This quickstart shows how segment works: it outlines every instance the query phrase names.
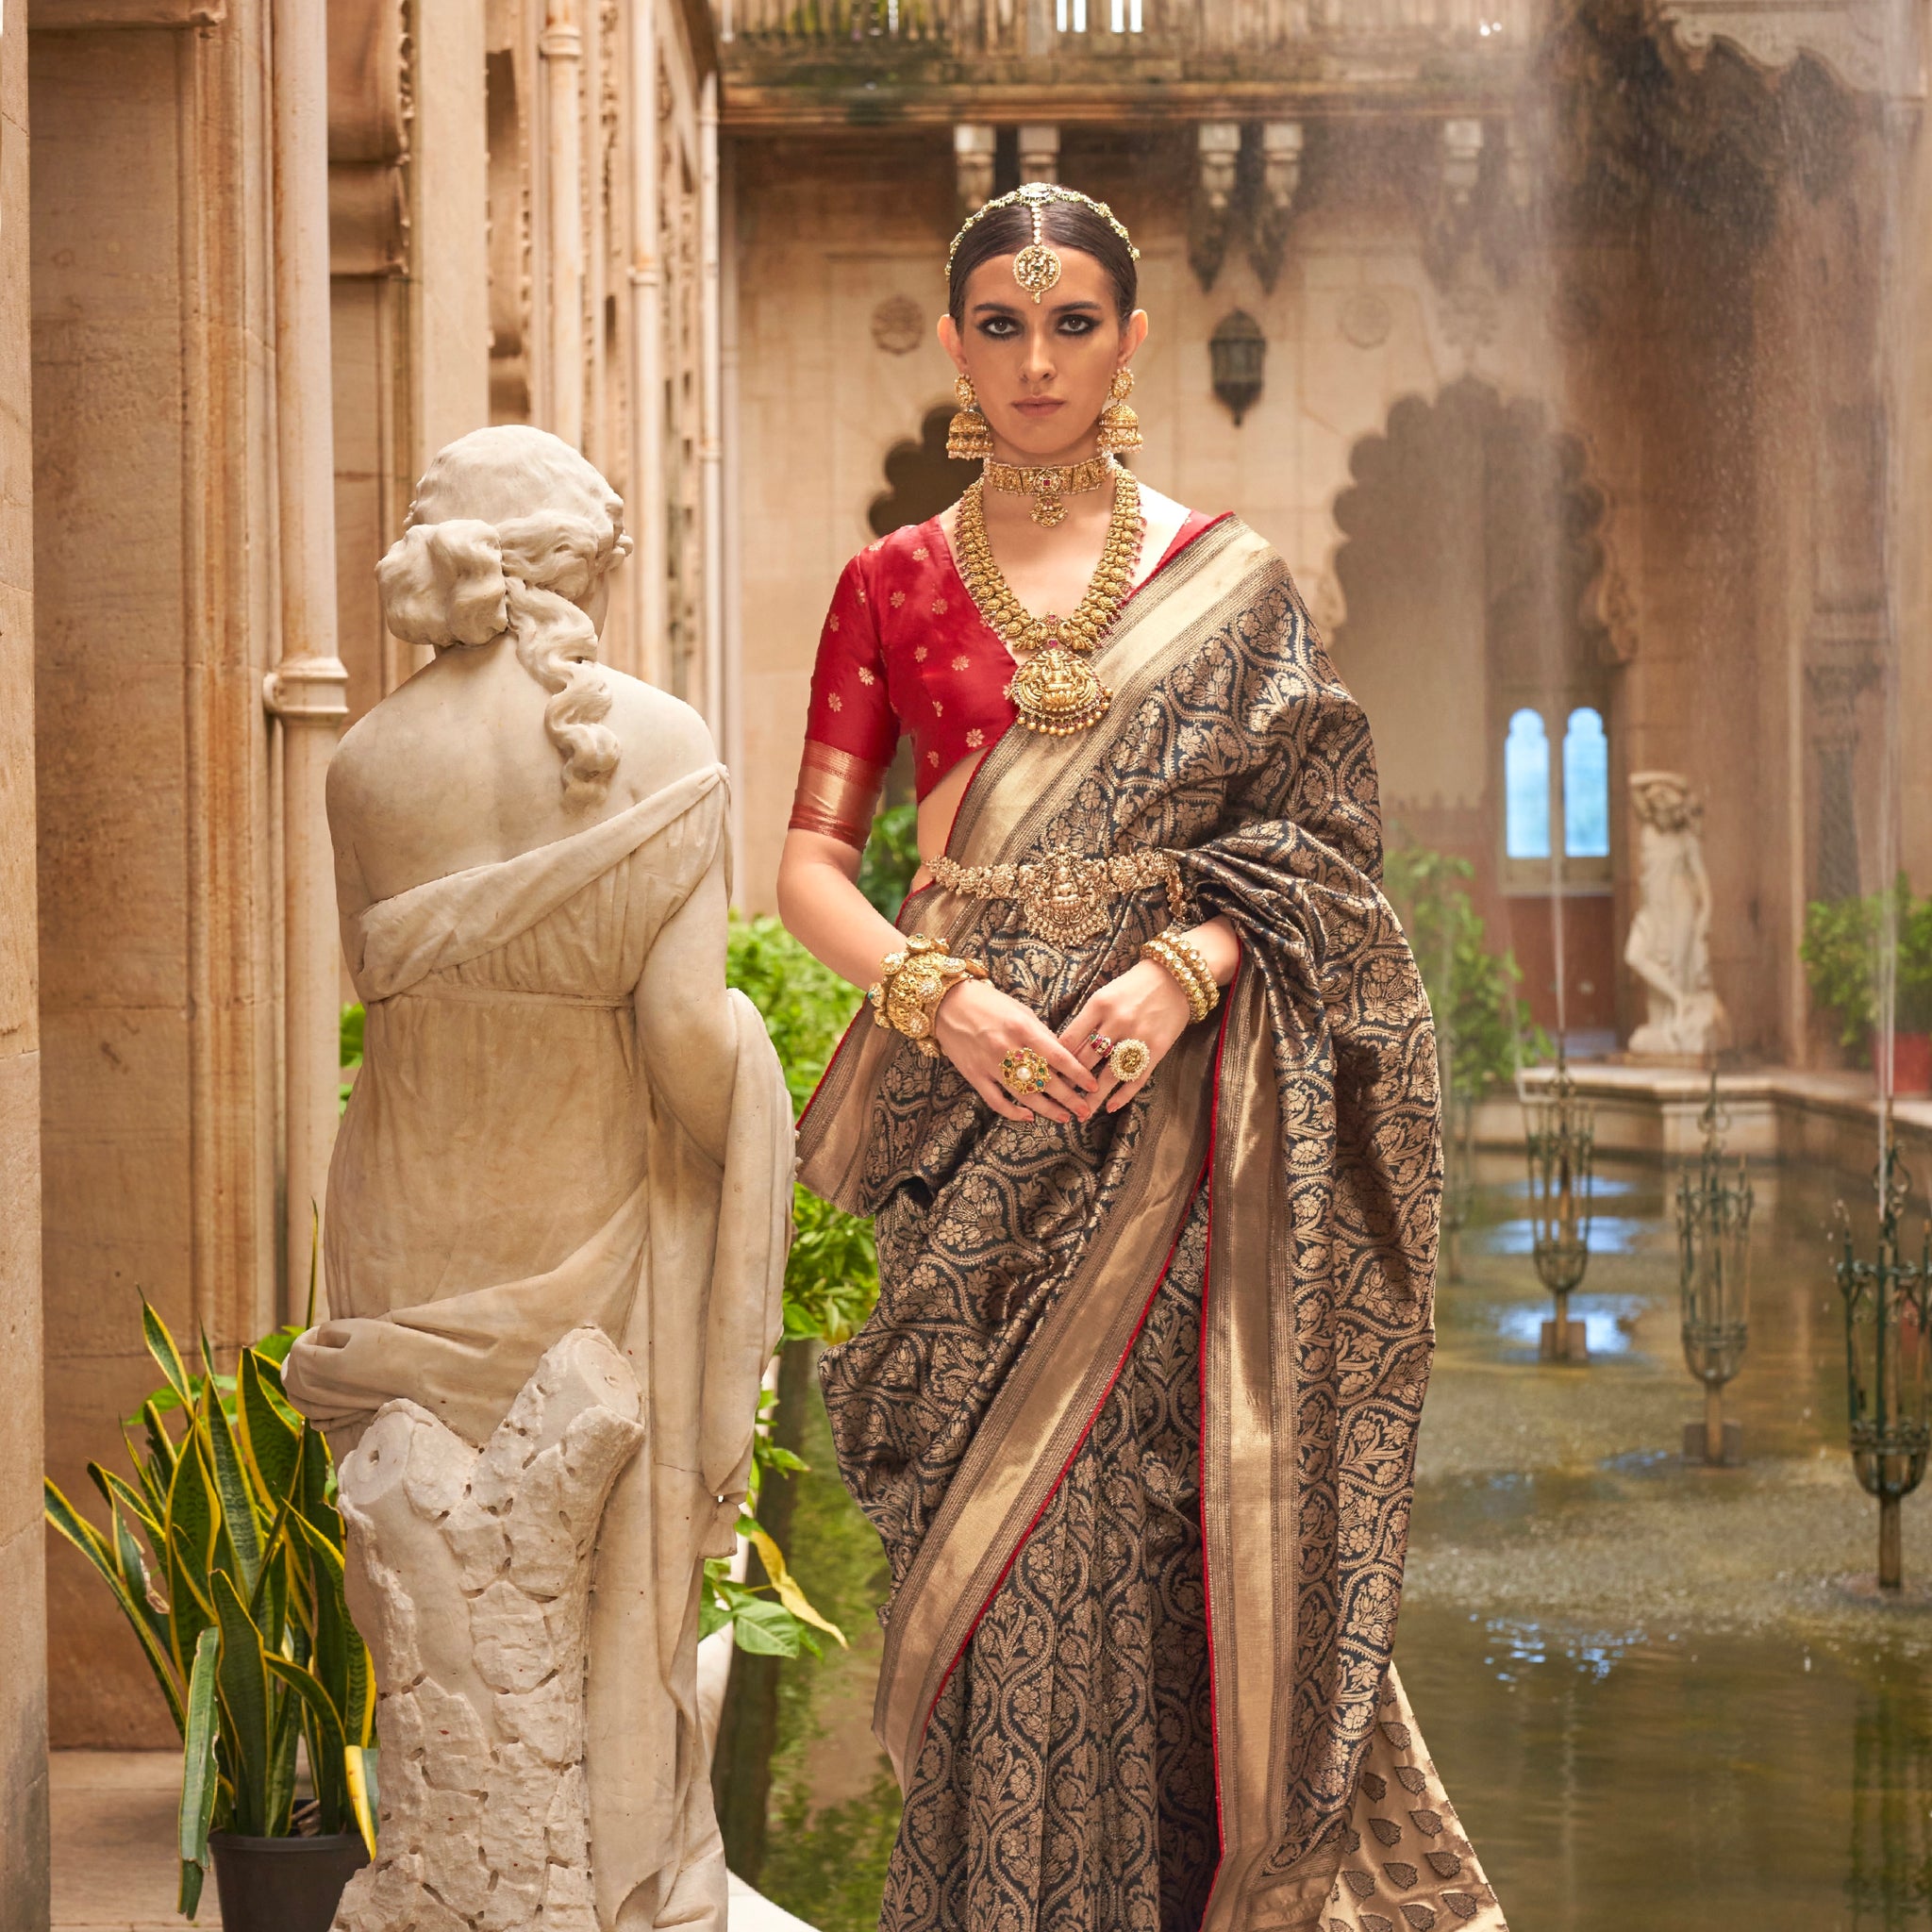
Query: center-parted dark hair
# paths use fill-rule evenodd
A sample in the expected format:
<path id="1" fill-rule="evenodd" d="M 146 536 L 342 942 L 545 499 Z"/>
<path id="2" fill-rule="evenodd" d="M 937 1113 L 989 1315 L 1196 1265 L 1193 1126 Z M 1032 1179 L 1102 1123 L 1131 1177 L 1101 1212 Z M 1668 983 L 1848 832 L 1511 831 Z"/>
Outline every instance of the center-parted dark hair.
<path id="1" fill-rule="evenodd" d="M 1138 286 L 1137 265 L 1128 244 L 1104 216 L 1081 201 L 1055 201 L 1043 205 L 1044 240 L 1059 250 L 1074 250 L 1097 259 L 1113 286 L 1119 321 L 1124 326 L 1135 309 Z M 965 231 L 953 257 L 949 274 L 948 308 L 957 326 L 963 327 L 966 286 L 973 272 L 987 260 L 1016 253 L 1033 240 L 1033 212 L 1027 206 L 1016 203 L 984 216 Z"/>

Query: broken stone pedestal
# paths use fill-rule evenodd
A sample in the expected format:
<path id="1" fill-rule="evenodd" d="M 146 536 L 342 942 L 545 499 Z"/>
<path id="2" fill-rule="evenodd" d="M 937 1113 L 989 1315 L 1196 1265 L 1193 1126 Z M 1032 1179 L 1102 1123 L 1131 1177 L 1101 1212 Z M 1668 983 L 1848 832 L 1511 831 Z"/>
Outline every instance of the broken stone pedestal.
<path id="1" fill-rule="evenodd" d="M 595 1932 L 585 1760 L 585 1665 L 591 1554 L 610 1486 L 643 1440 L 639 1386 L 628 1365 L 598 1328 L 571 1331 L 545 1354 L 481 1452 L 415 1402 L 386 1403 L 340 1471 L 340 1503 L 349 1528 L 346 1583 L 351 1612 L 373 1652 L 379 1694 L 379 1836 L 376 1860 L 349 1882 L 334 1932 Z"/>

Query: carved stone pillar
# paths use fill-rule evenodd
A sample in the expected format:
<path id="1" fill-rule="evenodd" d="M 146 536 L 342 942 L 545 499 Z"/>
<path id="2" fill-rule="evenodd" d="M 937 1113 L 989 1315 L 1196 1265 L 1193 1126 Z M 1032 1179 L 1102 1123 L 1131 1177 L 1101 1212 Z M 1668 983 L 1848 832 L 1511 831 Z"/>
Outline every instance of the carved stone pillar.
<path id="1" fill-rule="evenodd" d="M 1816 762 L 1818 805 L 1813 847 L 1812 896 L 1828 901 L 1857 895 L 1861 884 L 1855 778 L 1858 700 L 1878 680 L 1877 665 L 1868 658 L 1813 664 L 1807 667 L 1807 682 L 1813 707 L 1810 740 Z"/>
<path id="2" fill-rule="evenodd" d="M 990 124 L 956 124 L 953 132 L 958 214 L 961 221 L 982 208 L 992 195 L 997 132 Z"/>
<path id="3" fill-rule="evenodd" d="M 310 0 L 276 0 L 273 11 L 275 383 L 281 661 L 264 679 L 264 705 L 281 726 L 283 782 L 283 1003 L 285 1041 L 284 1229 L 284 1319 L 303 1307 L 311 1245 L 311 1206 L 323 1201 L 338 1114 L 340 944 L 323 780 L 346 712 L 347 672 L 338 657 L 329 282 L 327 28 L 325 9 Z"/>
<path id="4" fill-rule="evenodd" d="M 584 431 L 584 272 L 582 135 L 579 101 L 583 43 L 573 0 L 547 0 L 545 25 L 538 42 L 543 75 L 548 227 L 545 287 L 549 314 L 547 367 L 540 423 L 580 448 Z"/>
<path id="5" fill-rule="evenodd" d="M 1197 171 L 1189 223 L 1189 259 L 1205 291 L 1211 288 L 1224 258 L 1233 219 L 1241 147 L 1241 125 L 1231 122 L 1206 122 L 1197 127 Z"/>
<path id="6" fill-rule="evenodd" d="M 1249 250 L 1250 260 L 1265 291 L 1274 291 L 1283 262 L 1288 233 L 1300 183 L 1306 129 L 1298 120 L 1264 123 L 1260 130 L 1260 173 Z"/>
<path id="7" fill-rule="evenodd" d="M 1424 252 L 1430 269 L 1439 280 L 1447 282 L 1473 238 L 1476 220 L 1475 192 L 1481 174 L 1485 136 L 1484 125 L 1479 119 L 1457 117 L 1442 122 L 1437 152 L 1437 176 Z"/>
<path id="8" fill-rule="evenodd" d="M 1059 127 L 1051 124 L 1024 124 L 1018 129 L 1019 169 L 1022 182 L 1057 182 L 1058 178 Z"/>

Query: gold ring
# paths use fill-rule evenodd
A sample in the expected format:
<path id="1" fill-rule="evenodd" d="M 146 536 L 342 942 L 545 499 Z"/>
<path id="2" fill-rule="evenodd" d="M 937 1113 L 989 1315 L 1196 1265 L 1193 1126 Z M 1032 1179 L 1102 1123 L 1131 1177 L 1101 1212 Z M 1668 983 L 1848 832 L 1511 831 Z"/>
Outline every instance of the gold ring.
<path id="1" fill-rule="evenodd" d="M 1029 1047 L 1012 1049 L 1003 1057 L 1000 1069 L 1002 1082 L 1012 1094 L 1022 1098 L 1043 1091 L 1052 1077 L 1051 1068 L 1042 1054 Z"/>
<path id="2" fill-rule="evenodd" d="M 1136 1079 L 1145 1071 L 1151 1058 L 1151 1052 L 1145 1041 L 1130 1037 L 1120 1041 L 1112 1047 L 1108 1057 L 1108 1063 L 1115 1074 L 1124 1084 Z"/>
<path id="3" fill-rule="evenodd" d="M 1098 1051 L 1104 1059 L 1112 1053 L 1115 1042 L 1102 1032 L 1096 1031 L 1090 1034 L 1086 1045 Z"/>

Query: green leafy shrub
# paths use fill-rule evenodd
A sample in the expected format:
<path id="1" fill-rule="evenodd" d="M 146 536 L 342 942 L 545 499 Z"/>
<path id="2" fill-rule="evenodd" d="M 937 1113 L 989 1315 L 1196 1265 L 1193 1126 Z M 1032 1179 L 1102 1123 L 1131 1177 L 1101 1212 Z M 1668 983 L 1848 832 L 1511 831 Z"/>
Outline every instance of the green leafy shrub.
<path id="1" fill-rule="evenodd" d="M 888 808 L 875 816 L 861 859 L 858 882 L 860 890 L 884 918 L 894 919 L 920 864 L 917 838 L 917 805 L 908 803 Z"/>
<path id="2" fill-rule="evenodd" d="M 1895 1025 L 1900 1032 L 1932 1032 L 1932 896 L 1916 898 L 1902 873 L 1891 891 L 1831 901 L 1814 901 L 1807 905 L 1800 953 L 1813 1002 L 1838 1019 L 1840 1044 L 1869 1054 L 1869 1036 L 1878 1024 L 1880 969 L 1888 919 L 1896 917 L 1896 964 Z"/>
<path id="3" fill-rule="evenodd" d="M 105 1528 L 86 1520 L 50 1479 L 45 1485 L 47 1520 L 101 1574 L 135 1632 L 183 1741 L 183 1779 L 178 1821 L 179 1911 L 194 1917 L 208 1864 L 210 1830 L 279 1838 L 296 1831 L 296 1740 L 305 1740 L 314 1792 L 311 1816 L 298 1820 L 323 1834 L 358 1829 L 374 1853 L 375 1683 L 367 1648 L 349 1617 L 343 1592 L 343 1523 L 335 1504 L 334 1470 L 324 1437 L 291 1407 L 282 1390 L 280 1364 L 298 1329 L 285 1328 L 241 1354 L 234 1377 L 219 1376 L 204 1335 L 201 1374 L 191 1376 L 168 1326 L 142 1298 L 143 1337 L 165 1379 L 138 1413 L 145 1447 L 127 1441 L 136 1484 L 92 1461 L 87 1471 L 108 1507 Z M 187 1424 L 177 1438 L 166 1419 L 177 1412 Z"/>
<path id="4" fill-rule="evenodd" d="M 346 1074 L 352 1074 L 362 1064 L 364 1044 L 365 1008 L 359 1002 L 341 1007 L 339 1027 L 339 1066 Z M 354 1079 L 344 1079 L 339 1086 L 339 1112 L 345 1111 Z"/>
<path id="5" fill-rule="evenodd" d="M 727 979 L 758 1007 L 779 1056 L 794 1108 L 804 1108 L 860 1002 L 856 990 L 815 959 L 774 917 L 744 919 L 733 915 L 727 944 Z M 757 1519 L 758 1498 L 767 1476 L 802 1474 L 802 1459 L 772 1439 L 768 1393 L 755 1454 L 751 1493 L 739 1529 L 757 1548 L 766 1579 L 761 1584 L 734 1581 L 722 1559 L 708 1565 L 708 1587 L 700 1620 L 703 1634 L 731 1624 L 735 1642 L 753 1654 L 823 1656 L 822 1634 L 844 1643 L 843 1632 L 818 1612 L 786 1565 L 784 1553 Z M 799 1186 L 794 1190 L 794 1236 L 785 1273 L 783 1343 L 842 1341 L 869 1313 L 877 1294 L 876 1257 L 870 1221 L 845 1213 Z"/>
<path id="6" fill-rule="evenodd" d="M 1517 990 L 1523 975 L 1511 953 L 1490 951 L 1484 924 L 1465 886 L 1474 870 L 1469 861 L 1405 840 L 1392 842 L 1385 858 L 1384 888 L 1402 920 L 1427 990 L 1440 1040 L 1443 1042 L 1453 1096 L 1474 1104 L 1495 1087 L 1512 1082 L 1519 1066 L 1553 1057 L 1554 1048 Z"/>

